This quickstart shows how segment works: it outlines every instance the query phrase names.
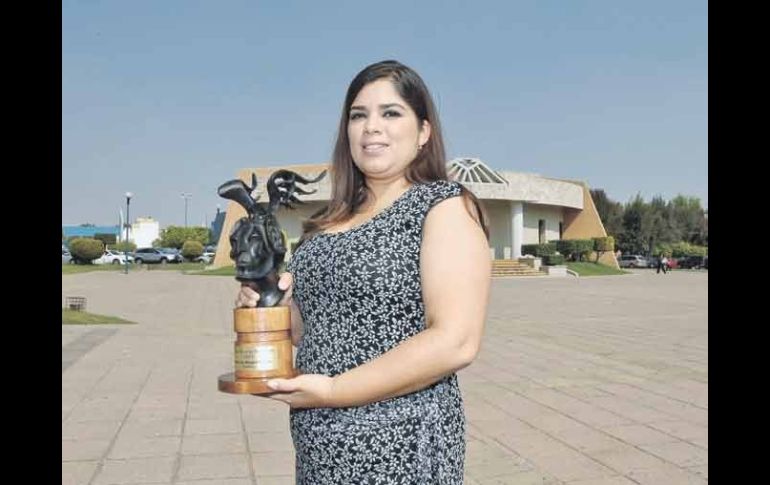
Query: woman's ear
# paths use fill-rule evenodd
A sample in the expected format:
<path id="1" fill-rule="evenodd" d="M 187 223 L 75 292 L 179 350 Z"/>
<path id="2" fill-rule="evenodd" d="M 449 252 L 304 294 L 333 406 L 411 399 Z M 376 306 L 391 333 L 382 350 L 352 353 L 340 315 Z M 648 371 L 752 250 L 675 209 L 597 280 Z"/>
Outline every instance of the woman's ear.
<path id="1" fill-rule="evenodd" d="M 426 120 L 422 120 L 422 124 L 418 138 L 418 145 L 421 146 L 425 145 L 429 139 L 431 134 L 431 124 Z"/>

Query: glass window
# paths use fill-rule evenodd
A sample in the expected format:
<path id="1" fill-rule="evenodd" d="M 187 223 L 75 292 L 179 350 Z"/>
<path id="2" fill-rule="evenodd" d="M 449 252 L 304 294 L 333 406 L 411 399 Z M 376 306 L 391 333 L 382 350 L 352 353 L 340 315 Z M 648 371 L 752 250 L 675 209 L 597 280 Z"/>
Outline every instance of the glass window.
<path id="1" fill-rule="evenodd" d="M 545 224 L 547 222 L 543 219 L 539 219 L 538 224 L 538 239 L 540 244 L 546 243 L 546 234 L 545 230 L 546 226 Z"/>

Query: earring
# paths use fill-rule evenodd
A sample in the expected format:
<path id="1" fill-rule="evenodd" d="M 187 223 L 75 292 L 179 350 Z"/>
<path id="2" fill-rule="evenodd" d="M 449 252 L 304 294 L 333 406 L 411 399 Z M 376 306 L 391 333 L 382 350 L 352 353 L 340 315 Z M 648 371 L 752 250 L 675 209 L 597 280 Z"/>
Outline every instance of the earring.
<path id="1" fill-rule="evenodd" d="M 419 152 L 420 150 L 421 152 L 421 150 L 423 147 L 423 145 L 419 145 L 419 143 L 417 147 Z"/>

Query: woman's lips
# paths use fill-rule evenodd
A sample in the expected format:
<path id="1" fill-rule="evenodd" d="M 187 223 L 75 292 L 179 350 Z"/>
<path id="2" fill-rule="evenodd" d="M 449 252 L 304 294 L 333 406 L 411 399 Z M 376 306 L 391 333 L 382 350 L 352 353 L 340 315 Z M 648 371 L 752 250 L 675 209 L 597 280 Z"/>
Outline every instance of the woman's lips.
<path id="1" fill-rule="evenodd" d="M 389 145 L 382 143 L 372 143 L 363 145 L 363 149 L 364 153 L 369 154 L 378 154 L 383 152 Z"/>

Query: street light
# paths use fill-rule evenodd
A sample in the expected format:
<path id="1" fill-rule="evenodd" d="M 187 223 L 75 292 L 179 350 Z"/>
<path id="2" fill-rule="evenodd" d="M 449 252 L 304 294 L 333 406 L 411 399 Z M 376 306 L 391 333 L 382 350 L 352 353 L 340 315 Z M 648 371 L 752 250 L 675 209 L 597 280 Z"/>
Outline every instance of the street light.
<path id="1" fill-rule="evenodd" d="M 130 215 L 129 211 L 130 205 L 130 200 L 133 195 L 130 191 L 125 193 L 126 199 L 126 222 L 125 226 L 126 232 L 126 236 L 124 244 L 125 271 L 125 274 L 128 274 L 128 264 L 129 264 L 127 251 L 129 242 Z"/>
<path id="2" fill-rule="evenodd" d="M 192 196 L 192 194 L 186 193 L 182 193 L 181 196 L 185 201 L 185 219 L 184 227 L 186 228 L 188 225 L 188 216 L 187 218 L 188 210 L 188 201 Z"/>

